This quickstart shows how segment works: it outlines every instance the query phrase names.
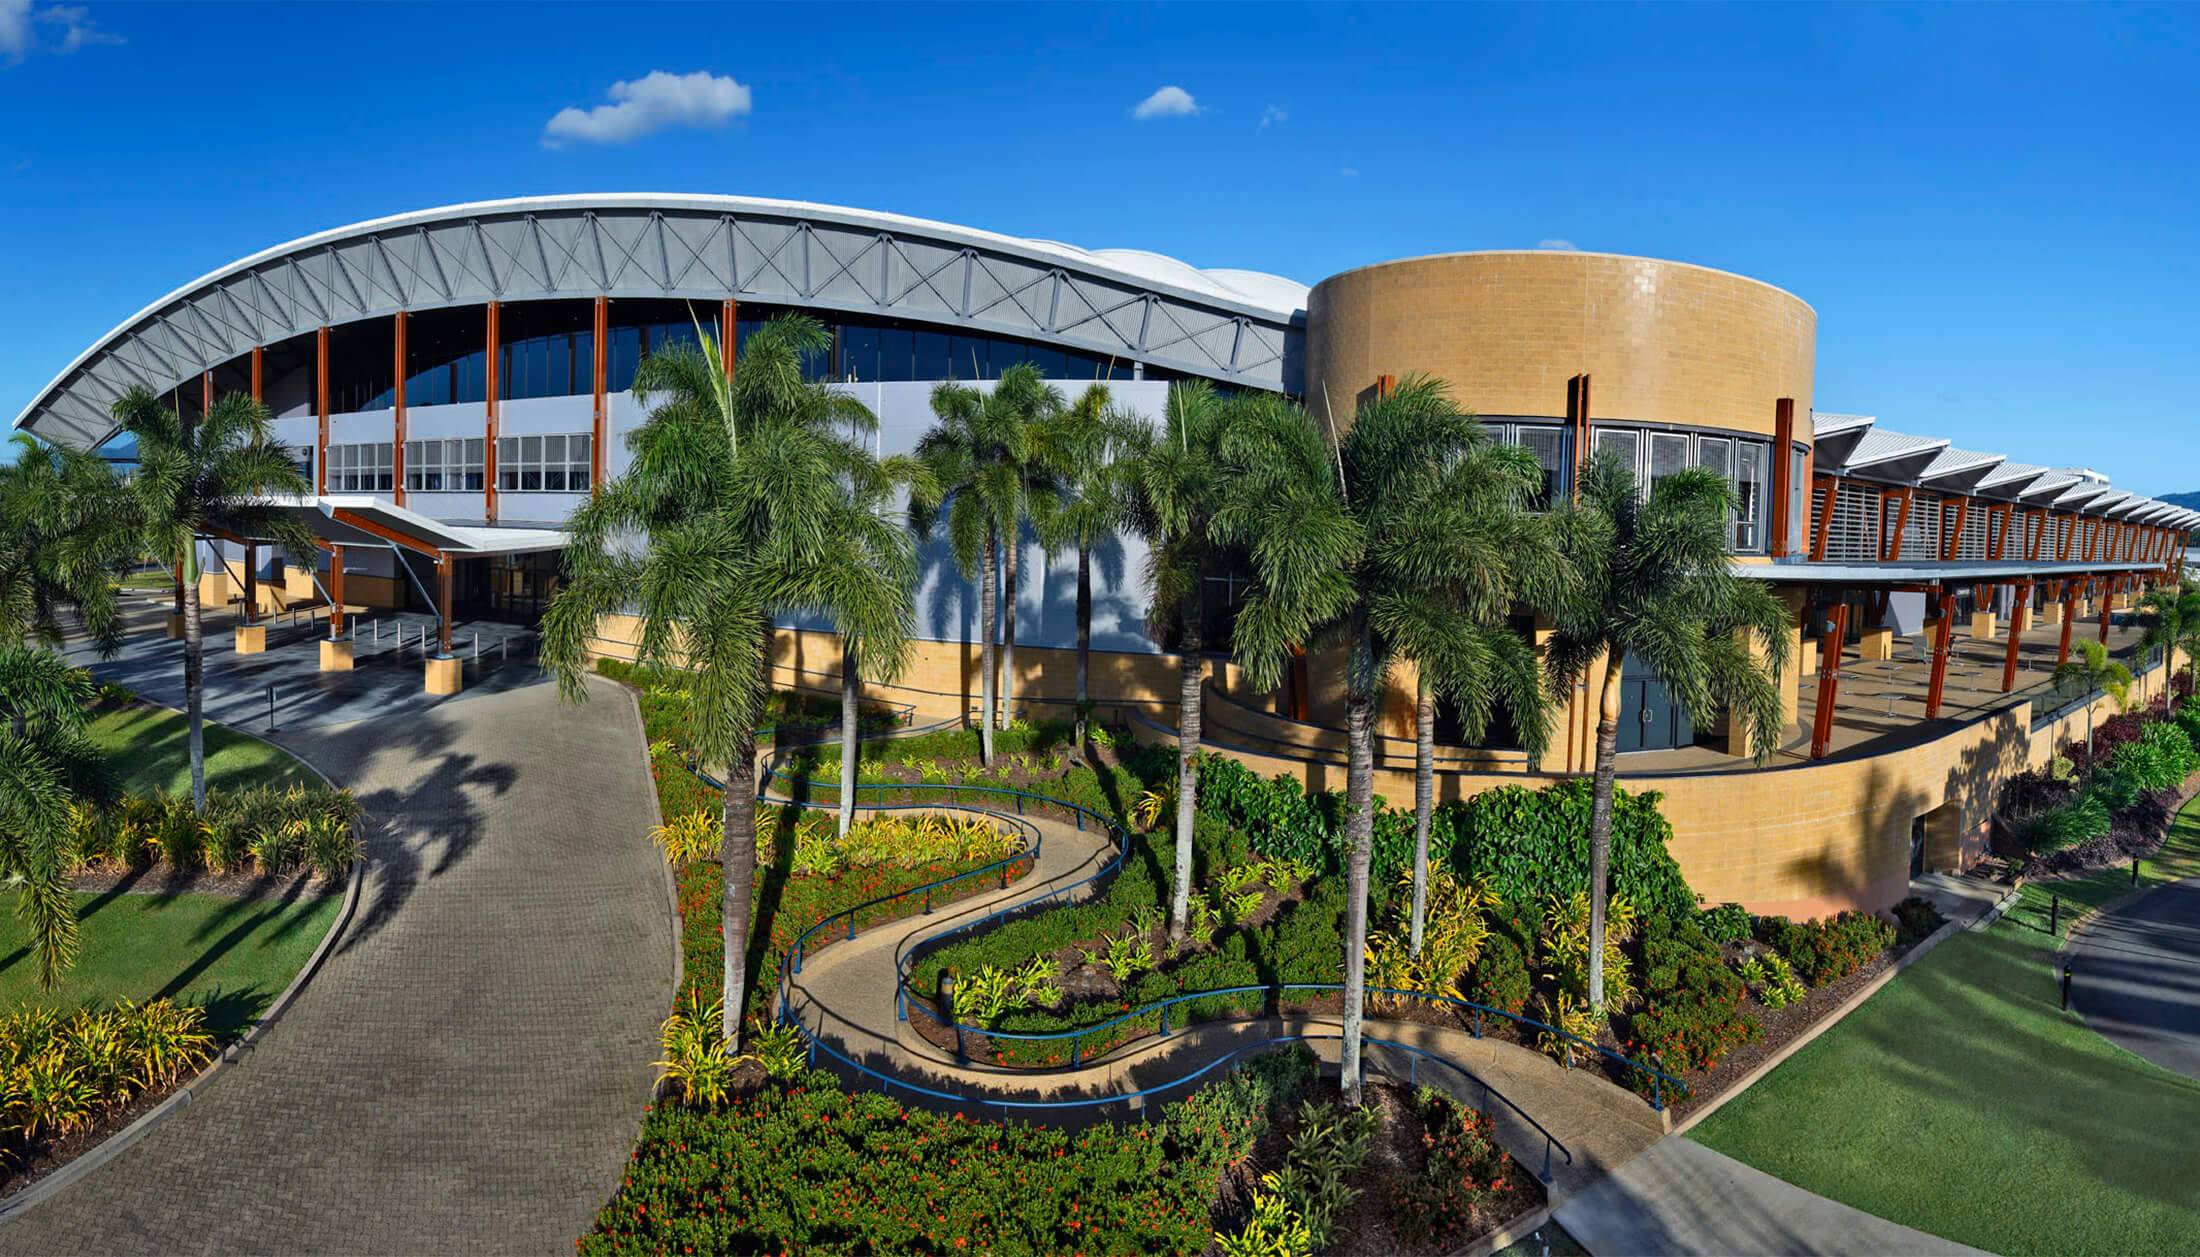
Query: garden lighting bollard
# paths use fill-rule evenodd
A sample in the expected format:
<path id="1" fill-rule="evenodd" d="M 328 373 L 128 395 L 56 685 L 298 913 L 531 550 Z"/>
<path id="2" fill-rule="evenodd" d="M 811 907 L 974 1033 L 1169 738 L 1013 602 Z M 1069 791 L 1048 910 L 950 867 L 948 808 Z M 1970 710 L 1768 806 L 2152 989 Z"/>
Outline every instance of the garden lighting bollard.
<path id="1" fill-rule="evenodd" d="M 2066 959 L 2063 971 L 2061 985 L 2061 1006 L 2064 1011 L 2068 1011 L 2074 966 L 2074 958 Z"/>
<path id="2" fill-rule="evenodd" d="M 276 729 L 276 689 L 274 684 L 270 683 L 267 687 L 268 713 L 268 730 L 273 733 Z"/>
<path id="3" fill-rule="evenodd" d="M 2139 857 L 2133 856 L 2131 862 L 2131 885 L 2135 887 L 2139 884 Z"/>
<path id="4" fill-rule="evenodd" d="M 2059 895 L 2051 895 L 2051 906 L 2050 935 L 2059 935 Z"/>

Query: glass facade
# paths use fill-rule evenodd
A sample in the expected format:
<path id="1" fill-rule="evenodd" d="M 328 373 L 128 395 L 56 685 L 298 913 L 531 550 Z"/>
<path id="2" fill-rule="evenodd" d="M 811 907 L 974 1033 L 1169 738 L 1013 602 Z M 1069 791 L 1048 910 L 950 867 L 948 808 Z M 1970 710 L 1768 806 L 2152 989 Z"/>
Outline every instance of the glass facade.
<path id="1" fill-rule="evenodd" d="M 371 443 L 331 444 L 327 449 L 328 471 L 327 490 L 332 493 L 359 493 L 390 492 L 394 487 L 394 445 L 390 442 Z"/>
<path id="2" fill-rule="evenodd" d="M 406 445 L 406 486 L 408 491 L 429 492 L 480 492 L 484 486 L 484 440 L 480 438 L 462 439 L 410 440 Z"/>
<path id="3" fill-rule="evenodd" d="M 592 435 L 585 433 L 500 437 L 498 444 L 498 487 L 500 492 L 589 492 L 592 480 Z"/>

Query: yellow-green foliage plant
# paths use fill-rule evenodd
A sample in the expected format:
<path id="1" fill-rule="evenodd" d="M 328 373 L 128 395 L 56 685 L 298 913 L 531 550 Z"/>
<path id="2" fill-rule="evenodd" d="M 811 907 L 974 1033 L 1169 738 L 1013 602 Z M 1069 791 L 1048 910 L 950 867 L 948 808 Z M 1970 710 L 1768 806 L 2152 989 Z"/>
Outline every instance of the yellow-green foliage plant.
<path id="1" fill-rule="evenodd" d="M 1551 895 L 1544 917 L 1541 953 L 1550 968 L 1545 976 L 1578 1001 L 1587 1000 L 1590 909 L 1587 893 L 1579 890 L 1569 898 Z M 1623 945 L 1634 936 L 1638 919 L 1632 903 L 1623 895 L 1613 895 L 1607 903 L 1605 945 L 1603 950 L 1604 990 L 1607 1008 L 1625 1009 L 1634 1003 L 1636 994 Z"/>
<path id="2" fill-rule="evenodd" d="M 163 999 L 142 1003 L 124 1002 L 111 1008 L 87 1008 L 68 1015 L 34 1006 L 0 1018 L 0 1140 L 42 1141 L 66 1136 L 91 1127 L 103 1113 L 140 1095 L 164 1089 L 213 1056 L 214 1044 L 201 1009 Z"/>
<path id="3" fill-rule="evenodd" d="M 1313 1236 L 1305 1221 L 1278 1192 L 1254 1191 L 1251 1215 L 1242 1229 L 1235 1234 L 1216 1232 L 1214 1242 L 1222 1257 L 1307 1257 L 1314 1252 Z"/>
<path id="4" fill-rule="evenodd" d="M 684 866 L 699 860 L 715 856 L 720 849 L 723 833 L 719 817 L 699 810 L 653 828 L 651 838 L 665 854 L 667 861 L 674 866 Z"/>
<path id="5" fill-rule="evenodd" d="M 704 1002 L 701 992 L 692 989 L 685 994 L 673 1013 L 661 1024 L 660 1035 L 663 1058 L 653 1063 L 659 1071 L 659 1087 L 670 1084 L 689 1105 L 715 1106 L 725 1102 L 736 1061 L 721 1033 L 723 1001 Z"/>

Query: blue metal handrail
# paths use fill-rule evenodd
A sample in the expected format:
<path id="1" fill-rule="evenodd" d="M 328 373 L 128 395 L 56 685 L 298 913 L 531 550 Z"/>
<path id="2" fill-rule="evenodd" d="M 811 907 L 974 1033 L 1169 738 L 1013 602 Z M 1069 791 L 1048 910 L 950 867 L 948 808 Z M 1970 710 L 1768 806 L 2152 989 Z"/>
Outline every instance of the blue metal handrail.
<path id="1" fill-rule="evenodd" d="M 829 1044 L 796 1018 L 791 1023 L 807 1042 L 812 1067 L 820 1052 L 857 1074 L 916 1095 L 955 1104 L 996 1107 L 1005 1121 L 1010 1109 L 1051 1111 L 1099 1107 L 1139 1100 L 1183 1087 L 1248 1053 L 1290 1043 L 1341 1040 L 1342 1035 L 1281 1035 L 1239 1046 L 1178 1077 L 1132 1091 L 1064 1100 L 1013 1100 L 961 1093 L 914 1083 L 861 1063 Z M 1540 1122 L 1471 1070 L 1437 1053 L 1392 1040 L 1363 1036 L 1363 1044 L 1394 1049 L 1409 1055 L 1409 1084 L 1418 1085 L 1418 1061 L 1424 1057 L 1449 1069 L 1483 1089 L 1483 1111 L 1488 1111 L 1489 1100 L 1497 1099 L 1546 1140 L 1546 1151 L 1539 1181 L 1552 1183 L 1553 1151 L 1563 1155 L 1570 1166 L 1575 1162 L 1571 1150 Z"/>

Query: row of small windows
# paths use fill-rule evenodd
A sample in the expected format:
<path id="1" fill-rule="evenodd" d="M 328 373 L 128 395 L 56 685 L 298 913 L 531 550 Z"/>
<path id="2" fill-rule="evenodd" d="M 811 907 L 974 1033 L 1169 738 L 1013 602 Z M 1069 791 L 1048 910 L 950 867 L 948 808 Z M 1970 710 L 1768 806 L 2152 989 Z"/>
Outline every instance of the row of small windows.
<path id="1" fill-rule="evenodd" d="M 807 356 L 804 373 L 809 380 L 848 382 L 963 380 L 995 379 L 1014 364 L 1031 363 L 1047 378 L 1067 383 L 1134 378 L 1132 363 L 1011 339 L 900 326 L 830 323 L 831 346 Z M 582 395 L 595 391 L 595 335 L 589 328 L 508 337 L 500 346 L 497 376 L 501 400 Z M 405 381 L 407 407 L 483 403 L 489 390 L 486 345 L 475 347 L 453 344 L 412 346 L 411 358 L 433 357 L 427 366 L 414 365 Z M 612 394 L 630 391 L 642 358 L 675 347 L 697 344 L 696 323 L 672 321 L 610 327 L 605 345 L 605 385 Z M 342 355 L 343 372 L 330 382 L 330 409 L 338 414 L 392 409 L 396 400 L 387 355 L 366 347 L 362 353 Z M 763 318 L 742 318 L 737 325 L 736 352 L 763 325 Z M 705 320 L 704 328 L 716 334 L 715 320 Z"/>
<path id="2" fill-rule="evenodd" d="M 497 485 L 501 492 L 589 492 L 593 482 L 593 438 L 589 433 L 500 437 L 497 446 Z M 481 492 L 486 482 L 485 441 L 481 438 L 411 440 L 405 443 L 405 488 L 412 492 Z M 394 442 L 331 444 L 327 450 L 327 490 L 332 493 L 389 493 L 395 485 Z"/>

